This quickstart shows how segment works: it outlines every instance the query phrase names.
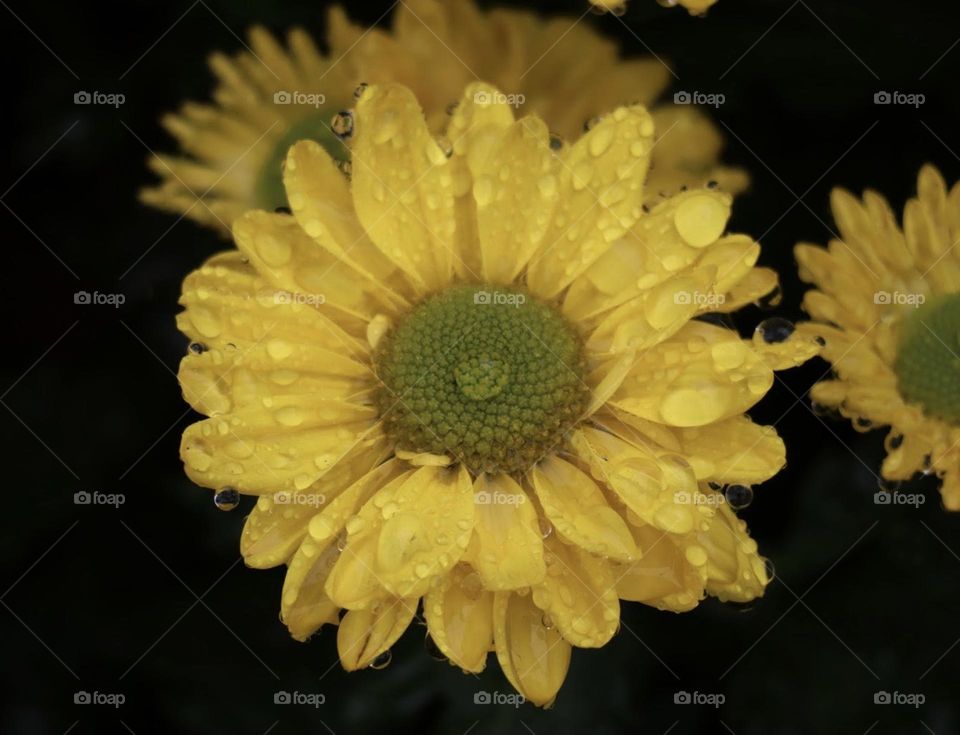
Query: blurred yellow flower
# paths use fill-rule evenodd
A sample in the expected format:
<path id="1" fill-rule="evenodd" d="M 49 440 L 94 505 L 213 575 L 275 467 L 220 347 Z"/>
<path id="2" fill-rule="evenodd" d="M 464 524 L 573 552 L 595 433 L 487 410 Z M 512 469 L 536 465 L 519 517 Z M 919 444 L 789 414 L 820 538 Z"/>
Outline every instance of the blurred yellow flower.
<path id="1" fill-rule="evenodd" d="M 250 50 L 231 58 L 217 52 L 209 63 L 218 79 L 212 104 L 186 103 L 178 113 L 165 116 L 162 124 L 179 142 L 180 154 L 152 156 L 147 163 L 162 181 L 140 192 L 143 202 L 216 228 L 228 236 L 231 223 L 249 209 L 286 207 L 280 168 L 288 147 L 299 139 L 314 139 L 336 158 L 347 161 L 349 152 L 332 131 L 332 116 L 353 104 L 353 92 L 359 83 L 400 82 L 413 89 L 422 105 L 432 132 L 441 133 L 451 119 L 447 112 L 466 84 L 480 79 L 498 86 L 517 110 L 542 117 L 561 138 L 577 137 L 586 121 L 623 103 L 651 105 L 669 83 L 670 70 L 656 59 L 619 59 L 616 45 L 591 29 L 587 23 L 570 18 L 542 18 L 530 12 L 500 9 L 482 13 L 471 0 L 409 0 L 397 6 L 392 32 L 356 27 L 337 6 L 329 13 L 326 41 L 330 53 L 323 55 L 303 29 L 291 30 L 286 49 L 264 28 L 256 27 L 250 32 Z M 736 192 L 747 186 L 745 173 L 716 164 L 724 141 L 704 113 L 689 105 L 662 105 L 652 112 L 663 137 L 655 150 L 649 188 L 652 196 L 715 180 L 727 191 Z"/>
<path id="2" fill-rule="evenodd" d="M 517 692 L 540 706 L 552 702 L 565 678 L 572 647 L 603 647 L 619 629 L 621 599 L 678 612 L 690 610 L 706 595 L 743 602 L 761 596 L 771 577 L 736 512 L 784 463 L 784 446 L 772 427 L 758 426 L 743 414 L 770 389 L 774 372 L 813 356 L 817 344 L 785 329 L 761 331 L 750 340 L 694 317 L 708 311 L 731 311 L 772 289 L 776 276 L 755 266 L 760 246 L 744 235 L 725 234 L 732 196 L 709 188 L 688 190 L 644 212 L 644 186 L 656 137 L 653 118 L 642 106 L 618 107 L 573 144 L 556 146 L 544 121 L 532 115 L 518 120 L 501 90 L 476 82 L 462 92 L 443 139 L 435 137 L 412 91 L 392 82 L 362 89 L 351 117 L 352 176 L 346 176 L 325 147 L 313 141 L 296 142 L 285 157 L 284 184 L 292 213 L 249 211 L 233 225 L 238 250 L 218 254 L 185 280 L 178 327 L 194 341 L 178 372 L 186 401 L 208 417 L 185 430 L 180 450 L 189 477 L 232 508 L 239 493 L 259 496 L 242 533 L 241 550 L 249 567 L 287 566 L 280 615 L 295 638 L 304 640 L 326 623 L 337 625 L 340 660 L 347 670 L 381 666 L 422 605 L 430 637 L 450 662 L 466 671 L 481 671 L 491 650 Z"/>
<path id="3" fill-rule="evenodd" d="M 960 510 L 960 251 L 960 183 L 948 191 L 941 174 L 929 164 L 919 172 L 918 197 L 907 202 L 901 227 L 887 202 L 878 192 L 866 191 L 861 202 L 844 189 L 834 189 L 830 200 L 841 239 L 831 241 L 828 249 L 802 243 L 795 248 L 801 277 L 817 286 L 805 295 L 804 308 L 817 321 L 800 326 L 802 331 L 824 339 L 823 356 L 832 363 L 835 378 L 815 384 L 810 395 L 820 405 L 836 408 L 862 432 L 877 426 L 890 426 L 886 442 L 887 455 L 880 471 L 884 479 L 895 482 L 908 479 L 918 472 L 935 473 L 942 479 L 941 495 L 946 509 Z"/>

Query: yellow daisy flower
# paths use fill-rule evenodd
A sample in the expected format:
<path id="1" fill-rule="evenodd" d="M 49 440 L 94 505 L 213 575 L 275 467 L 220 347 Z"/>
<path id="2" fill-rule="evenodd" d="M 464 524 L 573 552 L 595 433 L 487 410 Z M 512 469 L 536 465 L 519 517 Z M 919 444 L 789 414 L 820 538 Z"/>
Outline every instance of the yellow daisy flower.
<path id="1" fill-rule="evenodd" d="M 679 5 L 687 9 L 691 15 L 704 15 L 709 8 L 717 2 L 717 0 L 657 0 L 658 4 L 665 7 L 674 7 Z M 590 0 L 592 5 L 601 12 L 608 12 L 618 15 L 624 14 L 626 9 L 626 0 Z"/>
<path id="2" fill-rule="evenodd" d="M 532 116 L 517 120 L 498 89 L 477 83 L 467 87 L 449 123 L 449 142 L 437 142 L 411 90 L 396 83 L 366 87 L 353 112 L 352 177 L 345 176 L 323 145 L 300 141 L 288 151 L 283 176 L 292 214 L 250 211 L 233 225 L 238 250 L 217 255 L 185 280 L 178 327 L 194 341 L 178 372 L 186 401 L 209 417 L 185 430 L 180 451 L 190 478 L 232 507 L 241 493 L 259 496 L 242 534 L 242 555 L 252 568 L 287 565 L 280 615 L 296 639 L 305 639 L 327 622 L 338 626 L 339 657 L 347 670 L 379 665 L 422 606 L 430 637 L 451 662 L 466 671 L 481 671 L 492 649 L 515 689 L 535 704 L 550 704 L 565 677 L 572 647 L 602 647 L 618 630 L 621 598 L 679 612 L 691 609 L 707 594 L 743 602 L 761 595 L 770 578 L 756 547 L 732 509 L 784 464 L 784 446 L 772 428 L 755 425 L 742 414 L 770 389 L 774 372 L 812 357 L 817 345 L 783 330 L 762 330 L 751 340 L 694 317 L 705 311 L 731 311 L 772 289 L 771 272 L 754 267 L 760 246 L 744 235 L 725 235 L 732 196 L 709 188 L 686 191 L 643 213 L 644 185 L 656 138 L 653 118 L 640 106 L 618 108 L 573 144 L 555 149 L 545 122 Z"/>
<path id="3" fill-rule="evenodd" d="M 544 118 L 561 138 L 575 139 L 586 121 L 627 101 L 649 106 L 668 86 L 669 70 L 655 59 L 620 60 L 616 45 L 589 28 L 588 24 L 569 18 L 543 19 L 533 13 L 501 9 L 482 13 L 471 0 L 409 0 L 397 6 L 392 33 L 377 29 L 365 30 L 350 23 L 340 8 L 330 10 L 326 42 L 330 52 L 324 56 L 303 29 L 292 29 L 286 50 L 269 32 L 257 26 L 250 33 L 250 50 L 231 58 L 216 52 L 209 62 L 219 81 L 211 104 L 186 103 L 179 113 L 165 116 L 162 123 L 178 142 L 182 154 L 152 156 L 147 163 L 162 181 L 140 192 L 143 202 L 216 228 L 228 236 L 231 223 L 249 209 L 286 207 L 280 168 L 289 145 L 300 139 L 315 139 L 337 159 L 347 161 L 350 152 L 333 130 L 345 122 L 334 114 L 353 105 L 353 92 L 359 83 L 400 82 L 414 90 L 423 107 L 432 131 L 440 134 L 450 121 L 448 110 L 468 83 L 481 79 L 509 92 L 505 98 L 518 109 Z M 665 140 L 657 148 L 648 189 L 654 195 L 714 180 L 733 193 L 746 187 L 745 173 L 717 165 L 723 137 L 701 111 L 689 105 L 663 105 L 652 112 Z"/>
<path id="4" fill-rule="evenodd" d="M 911 478 L 916 472 L 935 473 L 943 480 L 941 490 L 945 508 L 960 510 L 960 252 L 955 247 L 960 240 L 960 183 L 948 191 L 940 172 L 928 164 L 919 172 L 918 197 L 907 202 L 901 228 L 884 197 L 868 190 L 860 201 L 844 189 L 835 189 L 831 196 L 832 209 L 842 240 L 832 240 L 827 249 L 804 243 L 795 247 L 801 278 L 818 286 L 805 295 L 804 308 L 817 322 L 802 325 L 802 331 L 824 339 L 823 356 L 832 363 L 835 377 L 814 386 L 810 394 L 816 403 L 838 410 L 863 432 L 875 426 L 890 426 L 881 476 L 894 483 Z"/>

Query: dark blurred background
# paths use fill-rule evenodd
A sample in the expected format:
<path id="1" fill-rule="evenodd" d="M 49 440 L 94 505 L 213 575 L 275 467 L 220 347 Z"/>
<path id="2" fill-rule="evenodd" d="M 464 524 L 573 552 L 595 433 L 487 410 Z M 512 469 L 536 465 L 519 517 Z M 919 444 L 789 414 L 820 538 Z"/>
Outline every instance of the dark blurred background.
<path id="1" fill-rule="evenodd" d="M 201 0 L 194 2 L 33 3 L 3 0 L 0 17 L 6 139 L 0 217 L 9 260 L 2 270 L 8 352 L 3 360 L 4 528 L 0 538 L 1 730 L 5 733 L 366 733 L 382 729 L 445 733 L 851 733 L 960 733 L 960 516 L 944 514 L 933 482 L 911 482 L 902 492 L 923 494 L 922 506 L 874 504 L 883 432 L 859 434 L 847 423 L 813 415 L 804 392 L 829 369 L 820 360 L 786 373 L 752 414 L 756 421 L 775 424 L 787 443 L 789 464 L 742 513 L 778 574 L 764 598 L 746 610 L 709 600 L 681 617 L 633 604 L 624 605 L 622 631 L 599 651 L 575 651 L 568 679 L 551 711 L 473 704 L 476 690 L 510 692 L 493 656 L 479 681 L 429 657 L 423 627 L 412 625 L 385 670 L 346 674 L 339 668 L 332 628 L 305 644 L 292 641 L 277 617 L 283 570 L 247 571 L 238 558 L 238 537 L 250 501 L 225 514 L 184 477 L 178 457 L 179 434 L 195 417 L 183 403 L 174 374 L 187 342 L 173 327 L 181 279 L 222 244 L 211 232 L 142 207 L 134 194 L 147 180 L 146 151 L 173 148 L 157 118 L 187 98 L 204 99 L 213 84 L 204 60 L 212 49 L 235 50 L 254 21 L 280 32 L 296 22 L 322 35 L 325 3 Z M 711 113 L 730 138 L 724 160 L 750 170 L 754 186 L 736 202 L 732 228 L 763 239 L 762 263 L 780 270 L 785 297 L 774 313 L 796 321 L 803 289 L 790 250 L 797 240 L 824 243 L 830 236 L 829 190 L 834 185 L 882 190 L 899 212 L 924 162 L 936 163 L 950 182 L 960 177 L 960 104 L 957 93 L 960 25 L 953 2 L 721 0 L 703 20 L 646 0 L 632 0 L 626 17 L 586 17 L 635 56 L 648 48 L 672 62 L 679 89 L 723 93 L 727 103 Z M 123 107 L 73 105 L 73 94 L 84 89 L 124 93 Z M 123 293 L 122 307 L 74 305 L 76 290 Z M 321 707 L 274 705 L 279 690 L 325 694 Z M 924 94 L 921 107 L 874 105 L 878 91 Z M 75 492 L 123 493 L 121 507 L 75 505 Z M 674 704 L 680 691 L 724 695 L 722 707 Z M 355 19 L 373 23 L 391 4 L 380 0 L 349 8 Z M 123 705 L 74 703 L 80 691 L 124 695 Z M 584 12 L 586 0 L 526 3 L 546 11 Z M 924 704 L 875 704 L 877 691 L 922 696 Z M 768 313 L 750 307 L 735 316 L 745 335 Z"/>

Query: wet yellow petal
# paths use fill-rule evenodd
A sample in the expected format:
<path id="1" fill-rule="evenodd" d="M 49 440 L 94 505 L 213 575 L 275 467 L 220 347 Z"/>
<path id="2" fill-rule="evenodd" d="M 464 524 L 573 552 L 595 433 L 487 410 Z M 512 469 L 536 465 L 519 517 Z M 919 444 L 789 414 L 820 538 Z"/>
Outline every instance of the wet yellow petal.
<path id="1" fill-rule="evenodd" d="M 461 466 L 458 470 L 427 466 L 418 470 L 389 497 L 382 513 L 385 517 L 379 535 L 376 552 L 376 573 L 384 587 L 396 595 L 406 597 L 424 595 L 432 579 L 448 572 L 465 552 L 474 524 L 474 502 L 469 473 Z"/>
<path id="2" fill-rule="evenodd" d="M 493 605 L 494 593 L 483 588 L 477 575 L 469 566 L 459 564 L 424 596 L 423 608 L 430 635 L 437 646 L 451 661 L 465 671 L 477 673 L 484 669 L 488 653 L 493 645 Z"/>
<path id="3" fill-rule="evenodd" d="M 507 592 L 497 592 L 494 601 L 494 634 L 496 653 L 502 669 L 510 682 L 527 700 L 541 707 L 552 703 L 568 672 L 571 650 L 570 644 L 563 639 L 556 627 L 547 627 L 544 623 L 542 611 L 534 605 L 530 594 L 523 595 Z"/>
<path id="4" fill-rule="evenodd" d="M 648 166 L 654 131 L 652 118 L 643 107 L 621 107 L 603 119 L 563 153 L 558 178 L 559 199 L 551 222 L 543 238 L 541 247 L 528 266 L 528 285 L 534 293 L 545 298 L 553 297 L 583 272 L 629 230 L 640 217 L 643 197 L 643 182 Z"/>
<path id="5" fill-rule="evenodd" d="M 284 170 L 284 182 L 290 207 L 300 227 L 322 247 L 338 258 L 356 265 L 357 269 L 377 279 L 386 285 L 396 268 L 370 240 L 353 211 L 353 203 L 349 184 L 327 151 L 315 141 L 305 140 L 295 144 L 289 149 Z"/>
<path id="6" fill-rule="evenodd" d="M 377 312 L 387 307 L 377 285 L 364 278 L 361 274 L 321 247 L 301 228 L 292 216 L 251 210 L 234 222 L 233 231 L 237 246 L 250 260 L 260 274 L 281 293 L 277 297 L 308 304 L 322 304 L 326 308 L 337 309 L 364 319 L 372 318 Z"/>
<path id="7" fill-rule="evenodd" d="M 303 641 L 324 623 L 337 623 L 340 606 L 329 598 L 325 589 L 326 581 L 340 554 L 336 539 L 348 521 L 371 494 L 390 482 L 403 470 L 403 465 L 393 459 L 372 470 L 324 506 L 310 519 L 307 534 L 289 563 L 284 582 L 281 603 L 281 617 L 295 638 Z"/>
<path id="8" fill-rule="evenodd" d="M 358 216 L 368 235 L 387 258 L 404 271 L 419 292 L 435 291 L 448 284 L 453 274 L 453 239 L 455 228 L 451 174 L 445 154 L 430 134 L 417 101 L 409 89 L 395 84 L 368 87 L 356 105 L 356 130 L 352 147 L 353 174 L 352 185 L 354 202 Z"/>
<path id="9" fill-rule="evenodd" d="M 717 512 L 709 522 L 707 530 L 696 532 L 696 540 L 706 551 L 708 560 L 706 566 L 708 578 L 707 591 L 723 601 L 730 600 L 740 602 L 750 601 L 762 595 L 767 584 L 771 581 L 767 571 L 765 561 L 757 552 L 757 545 L 748 535 L 745 521 L 737 517 L 726 505 L 720 504 L 717 508 Z"/>
<path id="10" fill-rule="evenodd" d="M 555 456 L 551 456 L 534 466 L 531 473 L 532 482 L 547 518 L 553 525 L 560 536 L 592 553 L 625 561 L 636 559 L 638 551 L 625 521 L 615 509 L 610 506 L 593 480 L 571 464 Z"/>
<path id="11" fill-rule="evenodd" d="M 568 545 L 551 535 L 545 542 L 547 563 L 549 571 L 542 585 L 531 590 L 535 604 L 549 615 L 549 619 L 560 631 L 566 641 L 577 647 L 592 648 L 604 646 L 619 628 L 619 605 L 614 576 L 608 561 L 594 556 L 575 546 Z"/>
<path id="12" fill-rule="evenodd" d="M 764 396 L 773 383 L 773 372 L 759 356 L 732 331 L 699 322 L 690 322 L 676 334 L 641 356 L 611 402 L 616 407 L 646 419 L 674 426 L 702 426 L 743 412 Z"/>
<path id="13" fill-rule="evenodd" d="M 539 246 L 550 221 L 550 216 L 558 197 L 558 162 L 549 147 L 549 132 L 544 122 L 537 118 L 523 118 L 504 131 L 488 155 L 482 159 L 482 166 L 473 167 L 473 196 L 476 204 L 483 280 L 492 283 L 511 283 Z"/>
<path id="14" fill-rule="evenodd" d="M 390 598 L 382 601 L 375 608 L 348 611 L 340 622 L 337 635 L 337 647 L 342 666 L 348 671 L 354 671 L 368 666 L 393 645 L 408 627 L 416 612 L 417 599 Z"/>
<path id="15" fill-rule="evenodd" d="M 536 509 L 522 488 L 508 475 L 491 475 L 481 474 L 474 483 L 474 496 L 476 501 L 474 534 L 466 557 L 480 576 L 487 590 L 511 590 L 536 584 L 542 581 L 545 573 L 543 547 Z"/>
<path id="16" fill-rule="evenodd" d="M 698 480 L 725 483 L 738 483 L 749 484 L 763 482 L 776 474 L 786 464 L 786 451 L 785 446 L 773 427 L 756 425 L 747 416 L 737 416 L 730 419 L 702 427 L 684 428 L 677 431 L 683 446 L 682 453 L 692 467 Z"/>
<path id="17" fill-rule="evenodd" d="M 676 612 L 685 612 L 696 606 L 705 594 L 706 575 L 703 566 L 695 566 L 689 561 L 685 552 L 677 543 L 677 538 L 646 525 L 632 528 L 644 557 L 629 565 L 615 565 L 613 571 L 616 578 L 616 590 L 620 598 L 650 605 L 665 610 Z M 693 560 L 702 563 L 705 556 L 700 552 L 694 551 L 689 553 Z"/>
<path id="18" fill-rule="evenodd" d="M 248 494 L 306 491 L 358 447 L 382 445 L 383 440 L 373 407 L 341 401 L 332 401 L 311 395 L 268 398 L 268 406 L 252 406 L 194 423 L 183 432 L 180 453 L 188 476 L 198 485 L 214 488 L 230 486 Z"/>

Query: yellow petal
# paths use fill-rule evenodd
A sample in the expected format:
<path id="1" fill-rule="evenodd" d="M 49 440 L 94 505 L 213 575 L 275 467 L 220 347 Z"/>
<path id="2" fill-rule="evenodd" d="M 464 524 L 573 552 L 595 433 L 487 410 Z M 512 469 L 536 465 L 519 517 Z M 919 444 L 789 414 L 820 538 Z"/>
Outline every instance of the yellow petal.
<path id="1" fill-rule="evenodd" d="M 614 406 L 645 419 L 673 426 L 702 426 L 743 412 L 764 396 L 773 383 L 773 372 L 757 354 L 734 332 L 701 322 L 690 322 L 666 342 L 662 342 L 639 358 L 628 376 L 610 402 Z"/>
<path id="2" fill-rule="evenodd" d="M 391 481 L 403 470 L 403 464 L 391 459 L 369 472 L 327 504 L 310 519 L 307 534 L 289 563 L 284 582 L 281 600 L 281 617 L 295 638 L 303 641 L 324 623 L 337 623 L 339 606 L 330 599 L 325 590 L 326 581 L 340 553 L 336 539 L 349 519 L 372 494 Z"/>
<path id="3" fill-rule="evenodd" d="M 726 222 L 732 201 L 729 194 L 707 190 L 698 190 L 681 193 L 660 202 L 648 213 L 644 214 L 626 236 L 616 242 L 572 284 L 564 304 L 564 312 L 575 318 L 585 318 L 622 304 L 673 277 L 684 275 L 684 271 L 710 251 L 687 242 L 677 227 L 682 222 L 688 235 L 695 229 L 696 215 L 690 213 L 701 209 L 723 214 L 722 227 Z M 697 202 L 710 201 L 708 207 Z"/>
<path id="4" fill-rule="evenodd" d="M 702 549 L 685 552 L 681 540 L 663 531 L 644 525 L 631 528 L 644 557 L 629 565 L 615 565 L 613 571 L 616 578 L 616 590 L 620 598 L 642 603 L 673 612 L 685 612 L 696 606 L 705 594 L 706 575 L 704 566 L 705 554 Z M 690 559 L 698 563 L 692 565 Z"/>
<path id="5" fill-rule="evenodd" d="M 325 474 L 343 460 L 350 461 L 358 449 L 379 449 L 385 443 L 373 407 L 333 400 L 311 396 L 279 396 L 269 400 L 268 406 L 253 406 L 197 422 L 184 430 L 180 452 L 188 476 L 198 485 L 219 489 L 228 485 L 248 494 L 303 492 L 312 488 Z"/>
<path id="6" fill-rule="evenodd" d="M 683 446 L 682 453 L 692 467 L 698 480 L 707 480 L 722 483 L 737 483 L 750 484 L 762 482 L 775 475 L 786 463 L 785 446 L 773 427 L 756 425 L 747 416 L 737 416 L 720 422 L 702 427 L 679 429 L 678 434 Z"/>
<path id="7" fill-rule="evenodd" d="M 465 671 L 478 673 L 484 669 L 488 653 L 493 646 L 493 593 L 482 588 L 480 580 L 468 565 L 459 564 L 424 596 L 423 608 L 430 635 L 437 646 L 451 661 Z"/>
<path id="8" fill-rule="evenodd" d="M 638 552 L 626 523 L 616 510 L 610 506 L 593 480 L 571 464 L 554 456 L 546 458 L 532 469 L 532 482 L 547 518 L 553 525 L 560 536 L 592 553 L 625 561 L 634 560 Z"/>
<path id="9" fill-rule="evenodd" d="M 547 564 L 550 570 L 542 585 L 531 590 L 535 604 L 549 615 L 549 619 L 560 631 L 566 641 L 577 647 L 592 648 L 603 646 L 612 638 L 619 626 L 619 604 L 615 584 L 615 579 L 608 561 L 594 556 L 576 546 L 568 545 L 556 538 L 550 536 L 545 542 Z"/>
<path id="10" fill-rule="evenodd" d="M 552 703 L 568 672 L 571 650 L 570 644 L 563 639 L 556 627 L 548 627 L 544 624 L 542 611 L 535 606 L 529 594 L 523 596 L 508 592 L 497 592 L 494 601 L 494 634 L 496 653 L 502 669 L 510 682 L 527 700 L 541 707 Z"/>
<path id="11" fill-rule="evenodd" d="M 353 210 L 353 203 L 349 185 L 328 152 L 315 141 L 305 140 L 295 144 L 289 149 L 284 170 L 284 183 L 292 212 L 301 228 L 322 247 L 339 259 L 356 265 L 357 269 L 386 285 L 396 268 L 369 239 Z"/>
<path id="12" fill-rule="evenodd" d="M 575 451 L 588 465 L 593 476 L 605 484 L 633 514 L 645 523 L 670 533 L 683 534 L 691 532 L 700 520 L 702 514 L 710 512 L 709 508 L 701 507 L 690 501 L 697 492 L 697 483 L 692 469 L 683 457 L 672 455 L 658 456 L 646 447 L 632 444 L 608 431 L 586 427 L 571 434 L 571 443 Z"/>
<path id="13" fill-rule="evenodd" d="M 246 520 L 241 538 L 240 549 L 247 565 L 256 568 L 268 568 L 286 562 L 302 540 L 309 522 L 326 504 L 345 488 L 363 476 L 381 461 L 384 455 L 382 444 L 378 450 L 364 443 L 353 450 L 332 468 L 310 492 L 296 493 L 285 492 L 261 495 L 254 509 Z"/>
<path id="14" fill-rule="evenodd" d="M 483 280 L 494 283 L 512 283 L 540 244 L 549 223 L 551 213 L 558 197 L 558 163 L 549 146 L 549 132 L 544 122 L 538 118 L 523 118 L 505 130 L 488 155 L 482 159 L 482 165 L 473 169 L 473 194 L 476 205 Z"/>
<path id="15" fill-rule="evenodd" d="M 410 597 L 425 595 L 432 579 L 449 571 L 465 552 L 474 524 L 474 501 L 469 474 L 462 465 L 459 470 L 426 466 L 418 470 L 389 496 L 381 514 L 385 516 L 376 547 L 376 573 L 384 587 L 397 596 Z"/>
<path id="16" fill-rule="evenodd" d="M 481 474 L 474 483 L 474 494 L 476 503 L 474 535 L 466 556 L 483 581 L 484 588 L 491 590 L 510 590 L 537 584 L 542 581 L 545 573 L 543 547 L 536 509 L 521 487 L 508 475 L 491 475 Z"/>
<path id="17" fill-rule="evenodd" d="M 383 522 L 381 511 L 399 487 L 414 475 L 409 470 L 394 477 L 370 498 L 368 484 L 358 482 L 337 498 L 325 512 L 312 520 L 309 527 L 310 536 L 321 542 L 334 537 L 345 529 L 348 536 L 338 544 L 343 550 L 325 582 L 326 594 L 341 607 L 347 609 L 363 609 L 388 596 L 375 570 L 378 535 Z M 363 502 L 358 514 L 355 508 Z"/>
<path id="18" fill-rule="evenodd" d="M 563 154 L 558 179 L 559 198 L 552 220 L 544 236 L 540 250 L 532 259 L 528 268 L 528 284 L 532 291 L 543 298 L 553 297 L 584 271 L 617 240 L 623 238 L 640 216 L 643 197 L 643 181 L 647 171 L 654 130 L 652 118 L 643 107 L 620 107 L 598 123 Z"/>
<path id="19" fill-rule="evenodd" d="M 435 291 L 448 284 L 453 272 L 453 252 L 451 244 L 455 229 L 452 182 L 447 158 L 430 134 L 416 99 L 407 88 L 394 84 L 368 87 L 356 105 L 356 129 L 352 149 L 353 172 L 352 185 L 355 208 L 366 231 L 385 256 L 404 271 L 419 292 Z"/>
<path id="20" fill-rule="evenodd" d="M 259 273 L 280 292 L 279 299 L 286 293 L 288 300 L 321 305 L 325 308 L 339 310 L 366 320 L 385 308 L 383 298 L 377 299 L 379 288 L 354 269 L 321 247 L 300 227 L 291 215 L 255 211 L 248 212 L 233 223 L 233 231 L 237 246 L 250 260 Z"/>
<path id="21" fill-rule="evenodd" d="M 717 512 L 709 522 L 707 530 L 696 532 L 697 543 L 705 549 L 708 560 L 706 566 L 708 577 L 707 592 L 723 601 L 747 602 L 763 595 L 766 586 L 771 580 L 768 574 L 765 561 L 757 552 L 757 546 L 747 533 L 746 523 L 740 519 L 723 503 L 717 506 Z"/>
<path id="22" fill-rule="evenodd" d="M 346 613 L 340 622 L 337 635 L 338 652 L 342 666 L 348 671 L 354 671 L 368 666 L 395 643 L 407 628 L 416 612 L 417 599 L 408 599 L 393 598 L 381 601 L 375 608 L 362 610 L 351 610 Z"/>
<path id="23" fill-rule="evenodd" d="M 587 340 L 587 348 L 593 351 L 612 354 L 646 350 L 668 338 L 682 328 L 702 308 L 701 297 L 712 295 L 712 275 L 705 270 L 693 274 L 677 276 L 657 285 L 636 298 L 616 308 L 603 318 Z"/>

